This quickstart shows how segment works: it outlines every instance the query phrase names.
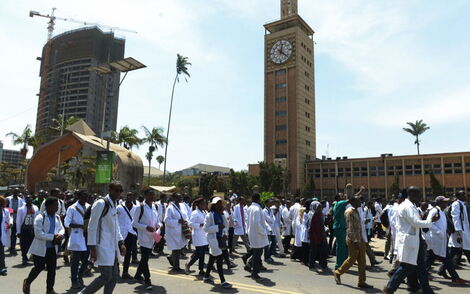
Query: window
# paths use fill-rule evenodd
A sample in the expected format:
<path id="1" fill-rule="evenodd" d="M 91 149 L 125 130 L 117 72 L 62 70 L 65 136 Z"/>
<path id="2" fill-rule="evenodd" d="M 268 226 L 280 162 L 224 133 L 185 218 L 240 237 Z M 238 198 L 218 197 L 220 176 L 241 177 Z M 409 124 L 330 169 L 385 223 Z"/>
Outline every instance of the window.
<path id="1" fill-rule="evenodd" d="M 275 157 L 276 158 L 278 159 L 287 158 L 287 154 L 276 154 Z"/>
<path id="2" fill-rule="evenodd" d="M 285 125 L 277 125 L 276 127 L 276 131 L 283 131 L 287 129 L 287 126 Z"/>
<path id="3" fill-rule="evenodd" d="M 280 145 L 288 143 L 287 142 L 287 140 L 286 139 L 282 139 L 280 140 L 276 140 L 276 144 Z"/>
<path id="4" fill-rule="evenodd" d="M 305 130 L 308 132 L 310 132 L 311 129 L 309 128 L 311 127 L 305 126 Z"/>
<path id="5" fill-rule="evenodd" d="M 278 70 L 274 73 L 277 75 L 282 75 L 286 74 L 287 70 L 285 69 L 280 69 L 282 70 Z"/>
<path id="6" fill-rule="evenodd" d="M 305 102 L 306 104 L 310 104 L 310 100 L 306 98 L 305 97 Z"/>
<path id="7" fill-rule="evenodd" d="M 306 112 L 305 111 L 305 116 L 308 118 L 310 118 L 310 113 Z"/>
<path id="8" fill-rule="evenodd" d="M 277 89 L 282 88 L 286 88 L 287 86 L 287 84 L 285 83 L 279 83 L 281 84 L 276 84 L 276 87 Z"/>
<path id="9" fill-rule="evenodd" d="M 306 145 L 309 146 L 311 145 L 311 142 L 308 140 L 306 140 Z"/>
<path id="10" fill-rule="evenodd" d="M 277 99 L 276 97 L 276 102 L 284 102 L 288 99 L 285 97 L 278 97 Z"/>
<path id="11" fill-rule="evenodd" d="M 305 90 L 310 91 L 310 87 L 307 85 L 305 85 Z"/>
<path id="12" fill-rule="evenodd" d="M 279 116 L 286 116 L 287 115 L 287 111 L 279 111 L 274 115 Z"/>

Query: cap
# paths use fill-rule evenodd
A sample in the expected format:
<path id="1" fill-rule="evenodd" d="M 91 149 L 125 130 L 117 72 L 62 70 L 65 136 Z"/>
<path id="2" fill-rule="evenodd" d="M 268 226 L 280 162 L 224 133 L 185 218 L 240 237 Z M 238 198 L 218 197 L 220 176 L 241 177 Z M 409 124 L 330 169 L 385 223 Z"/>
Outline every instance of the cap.
<path id="1" fill-rule="evenodd" d="M 446 202 L 451 200 L 448 198 L 443 197 L 445 196 L 439 196 L 435 198 L 435 199 L 436 204 L 438 202 Z"/>
<path id="2" fill-rule="evenodd" d="M 220 201 L 222 201 L 222 203 L 225 207 L 226 203 L 227 202 L 220 197 L 214 197 L 211 202 L 210 202 L 208 206 L 209 210 L 211 209 L 212 205 L 218 203 Z"/>

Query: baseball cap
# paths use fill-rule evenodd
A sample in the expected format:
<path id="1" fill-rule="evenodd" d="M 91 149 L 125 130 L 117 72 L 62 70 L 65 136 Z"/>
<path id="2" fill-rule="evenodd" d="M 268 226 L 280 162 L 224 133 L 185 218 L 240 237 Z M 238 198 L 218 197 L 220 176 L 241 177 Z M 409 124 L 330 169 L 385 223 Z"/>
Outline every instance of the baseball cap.
<path id="1" fill-rule="evenodd" d="M 450 201 L 450 199 L 443 196 L 437 196 L 435 199 L 436 204 L 438 202 L 445 202 Z"/>

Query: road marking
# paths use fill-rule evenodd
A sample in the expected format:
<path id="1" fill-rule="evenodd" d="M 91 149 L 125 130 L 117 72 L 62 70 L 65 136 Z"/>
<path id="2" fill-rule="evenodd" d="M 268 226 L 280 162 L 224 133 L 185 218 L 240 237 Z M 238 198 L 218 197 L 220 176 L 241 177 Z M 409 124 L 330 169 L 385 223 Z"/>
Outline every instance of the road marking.
<path id="1" fill-rule="evenodd" d="M 298 292 L 293 292 L 284 290 L 274 289 L 266 289 L 269 287 L 263 287 L 234 282 L 229 282 L 232 284 L 238 289 L 240 289 L 252 291 L 260 293 L 271 294 L 302 294 Z M 199 280 L 194 278 L 194 277 L 182 275 L 174 275 L 170 274 L 166 271 L 154 269 L 150 269 L 150 272 L 162 276 L 171 277 L 185 280 L 196 281 L 201 281 Z M 130 267 L 134 270 L 136 270 L 136 268 L 134 267 Z M 215 281 L 220 282 L 220 280 L 216 279 L 215 280 Z"/>

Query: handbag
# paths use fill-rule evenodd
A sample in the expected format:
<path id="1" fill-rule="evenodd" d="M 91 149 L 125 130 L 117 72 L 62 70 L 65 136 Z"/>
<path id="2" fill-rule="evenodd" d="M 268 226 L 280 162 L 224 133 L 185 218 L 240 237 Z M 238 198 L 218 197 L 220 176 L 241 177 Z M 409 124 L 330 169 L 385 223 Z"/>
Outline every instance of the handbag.
<path id="1" fill-rule="evenodd" d="M 182 225 L 182 232 L 185 239 L 190 240 L 191 240 L 192 236 L 192 232 L 191 229 L 186 221 L 184 221 Z M 180 211 L 178 207 L 174 204 L 173 205 L 180 215 L 181 219 L 184 220 Z"/>

